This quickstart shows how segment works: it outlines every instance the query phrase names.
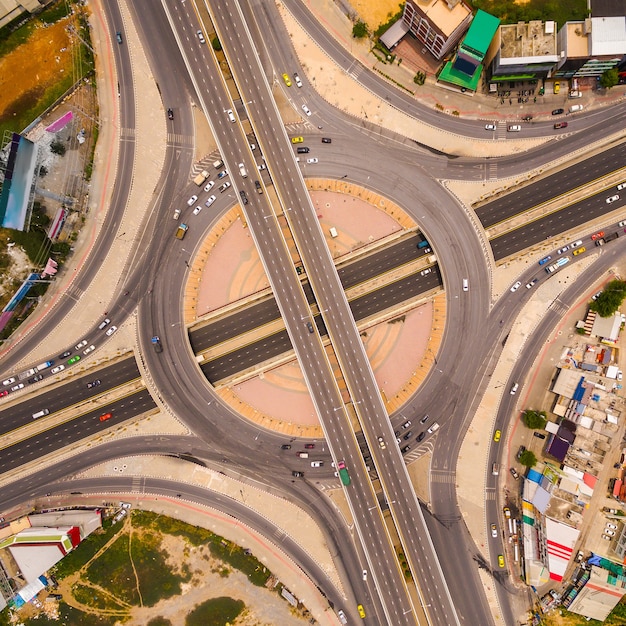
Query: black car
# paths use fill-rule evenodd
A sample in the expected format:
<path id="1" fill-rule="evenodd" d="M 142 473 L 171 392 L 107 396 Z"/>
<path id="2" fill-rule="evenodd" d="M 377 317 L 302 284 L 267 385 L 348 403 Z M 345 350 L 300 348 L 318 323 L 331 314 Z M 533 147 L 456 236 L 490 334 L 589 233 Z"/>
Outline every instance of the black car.
<path id="1" fill-rule="evenodd" d="M 244 190 L 241 190 L 240 192 L 240 196 L 242 201 L 244 205 L 247 205 L 248 203 L 248 199 L 246 194 Z"/>
<path id="2" fill-rule="evenodd" d="M 401 450 L 401 451 L 403 454 L 407 452 L 411 449 L 411 446 L 409 445 L 405 445 Z"/>
<path id="3" fill-rule="evenodd" d="M 116 37 L 118 44 L 122 44 L 123 43 L 122 38 L 122 36 L 120 32 L 119 31 L 116 33 Z"/>
<path id="4" fill-rule="evenodd" d="M 292 476 L 297 477 L 304 477 L 304 472 L 300 471 L 292 471 Z"/>
<path id="5" fill-rule="evenodd" d="M 29 379 L 29 383 L 34 383 L 40 381 L 44 378 L 43 374 L 38 374 L 33 377 L 34 378 Z"/>
<path id="6" fill-rule="evenodd" d="M 546 438 L 545 434 L 539 432 L 535 432 L 534 431 L 533 436 L 536 437 L 540 439 L 544 439 Z"/>
<path id="7" fill-rule="evenodd" d="M 327 138 L 325 137 L 321 139 L 322 143 L 324 143 L 328 144 L 332 143 L 332 142 L 331 138 Z"/>
<path id="8" fill-rule="evenodd" d="M 422 418 L 420 420 L 420 424 L 423 424 L 427 422 L 429 418 L 429 415 L 427 414 Z"/>
<path id="9" fill-rule="evenodd" d="M 100 385 L 101 384 L 101 380 L 99 379 L 94 380 L 94 381 L 87 383 L 87 388 L 89 389 Z"/>
<path id="10" fill-rule="evenodd" d="M 407 432 L 404 436 L 404 439 L 407 440 L 412 436 L 412 431 Z"/>
<path id="11" fill-rule="evenodd" d="M 73 353 L 70 351 L 66 351 L 60 355 L 59 356 L 58 358 L 60 359 L 64 359 L 70 356 Z"/>
<path id="12" fill-rule="evenodd" d="M 424 432 L 422 432 L 417 436 L 416 441 L 422 441 L 424 438 L 426 433 Z"/>
<path id="13" fill-rule="evenodd" d="M 519 460 L 522 454 L 526 451 L 526 447 L 522 445 L 521 445 L 516 455 L 516 459 Z"/>
<path id="14" fill-rule="evenodd" d="M 281 444 L 281 449 L 284 450 L 289 450 L 291 449 L 291 445 L 289 444 L 283 444 L 282 446 Z"/>
<path id="15" fill-rule="evenodd" d="M 168 108 L 167 111 L 167 115 L 169 120 L 173 120 L 174 118 L 174 116 L 172 108 Z"/>
<path id="16" fill-rule="evenodd" d="M 552 115 L 559 115 L 564 113 L 564 109 L 563 108 L 559 108 L 552 111 Z"/>
<path id="17" fill-rule="evenodd" d="M 310 150 L 309 148 L 305 146 L 302 146 L 297 148 L 297 153 L 300 154 L 306 154 L 310 152 Z"/>

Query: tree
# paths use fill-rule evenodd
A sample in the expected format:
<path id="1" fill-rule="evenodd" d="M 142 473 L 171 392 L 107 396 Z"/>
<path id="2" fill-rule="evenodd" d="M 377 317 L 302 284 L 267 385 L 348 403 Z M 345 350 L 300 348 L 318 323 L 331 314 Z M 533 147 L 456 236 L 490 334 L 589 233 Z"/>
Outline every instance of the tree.
<path id="1" fill-rule="evenodd" d="M 525 450 L 520 456 L 519 460 L 520 464 L 524 466 L 530 468 L 537 464 L 537 459 L 534 453 L 529 450 Z"/>
<path id="2" fill-rule="evenodd" d="M 360 20 L 353 26 L 352 33 L 353 37 L 359 39 L 364 38 L 368 36 L 368 29 L 367 24 Z"/>
<path id="3" fill-rule="evenodd" d="M 62 156 L 64 155 L 66 151 L 66 147 L 62 142 L 58 140 L 53 140 L 50 145 L 50 149 L 53 154 L 56 154 Z"/>
<path id="4" fill-rule="evenodd" d="M 597 312 L 600 316 L 605 318 L 612 316 L 615 312 L 619 310 L 626 296 L 626 281 L 614 280 L 609 283 L 596 300 L 590 304 L 590 310 Z"/>
<path id="5" fill-rule="evenodd" d="M 533 429 L 544 429 L 546 422 L 546 415 L 545 411 L 526 410 L 523 415 L 523 419 L 524 423 L 528 428 Z"/>
<path id="6" fill-rule="evenodd" d="M 212 39 L 212 47 L 214 51 L 218 52 L 222 50 L 222 47 L 220 42 L 217 36 Z"/>
<path id="7" fill-rule="evenodd" d="M 619 80 L 618 70 L 617 67 L 613 67 L 613 68 L 605 70 L 605 72 L 601 75 L 600 79 L 600 83 L 603 88 L 608 89 L 613 87 L 618 84 Z"/>

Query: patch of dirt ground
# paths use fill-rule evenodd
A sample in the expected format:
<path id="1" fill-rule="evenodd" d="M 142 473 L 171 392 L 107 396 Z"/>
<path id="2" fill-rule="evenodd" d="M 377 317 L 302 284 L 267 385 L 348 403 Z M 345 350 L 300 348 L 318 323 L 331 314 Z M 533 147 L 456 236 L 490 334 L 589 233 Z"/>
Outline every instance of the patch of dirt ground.
<path id="1" fill-rule="evenodd" d="M 95 621 L 99 615 L 108 617 L 115 616 L 123 620 L 124 626 L 145 626 L 150 620 L 160 616 L 169 620 L 173 626 L 185 626 L 185 618 L 196 606 L 214 598 L 229 597 L 244 602 L 245 608 L 231 626 L 303 626 L 309 623 L 303 616 L 296 614 L 294 609 L 274 591 L 252 584 L 244 574 L 213 556 L 207 545 L 194 546 L 178 536 L 162 534 L 160 548 L 168 554 L 167 561 L 173 573 L 181 574 L 184 568 L 192 574 L 190 582 L 183 583 L 180 595 L 162 600 L 152 607 L 134 606 L 122 611 L 100 611 L 92 606 L 88 608 Z M 78 571 L 60 581 L 57 593 L 61 594 L 66 603 L 82 611 L 87 608 L 73 597 L 72 590 L 75 584 L 90 585 L 85 574 L 94 558 Z M 133 542 L 145 532 L 150 532 L 143 528 L 131 527 L 132 518 L 125 521 L 125 532 L 132 531 Z M 102 554 L 121 537 L 119 532 L 93 558 Z M 105 591 L 94 585 L 94 589 L 101 593 Z M 117 602 L 120 607 L 125 603 Z"/>
<path id="2" fill-rule="evenodd" d="M 350 0 L 350 4 L 357 13 L 360 19 L 367 24 L 368 28 L 372 31 L 376 30 L 381 24 L 385 23 L 400 10 L 401 3 L 397 0 Z"/>
<path id="3" fill-rule="evenodd" d="M 72 58 L 71 43 L 67 30 L 68 25 L 73 18 L 69 16 L 50 26 L 40 25 L 36 28 L 27 41 L 0 59 L 0 117 L 5 117 L 12 114 L 16 107 L 29 108 L 36 102 L 38 95 L 44 92 L 46 88 L 58 81 L 61 74 L 72 71 Z"/>

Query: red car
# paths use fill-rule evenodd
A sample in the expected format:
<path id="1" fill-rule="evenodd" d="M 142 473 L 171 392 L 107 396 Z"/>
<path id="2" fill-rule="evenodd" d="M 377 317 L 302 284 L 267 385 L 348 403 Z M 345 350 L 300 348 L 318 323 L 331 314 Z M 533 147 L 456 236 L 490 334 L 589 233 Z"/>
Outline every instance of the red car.
<path id="1" fill-rule="evenodd" d="M 99 419 L 102 422 L 109 420 L 112 417 L 112 413 L 106 413 L 102 415 L 101 415 Z"/>
<path id="2" fill-rule="evenodd" d="M 592 235 L 592 240 L 600 239 L 600 238 L 604 237 L 605 234 L 604 231 L 600 231 Z"/>
<path id="3" fill-rule="evenodd" d="M 305 444 L 304 447 L 306 449 L 313 449 L 315 448 L 315 444 L 309 443 L 310 444 Z"/>
<path id="4" fill-rule="evenodd" d="M 567 122 L 562 122 L 554 124 L 554 129 L 560 129 L 565 128 L 569 125 L 568 124 Z"/>

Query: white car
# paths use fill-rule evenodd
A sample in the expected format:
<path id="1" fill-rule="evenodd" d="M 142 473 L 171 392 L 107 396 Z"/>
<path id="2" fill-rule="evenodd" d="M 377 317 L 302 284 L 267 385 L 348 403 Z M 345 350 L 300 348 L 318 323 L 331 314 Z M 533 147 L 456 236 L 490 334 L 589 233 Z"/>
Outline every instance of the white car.
<path id="1" fill-rule="evenodd" d="M 2 384 L 5 386 L 7 386 L 15 382 L 17 378 L 13 377 L 7 378 L 9 379 L 4 380 Z"/>
<path id="2" fill-rule="evenodd" d="M 619 222 L 618 225 L 620 227 L 626 227 L 626 220 Z"/>
<path id="3" fill-rule="evenodd" d="M 558 249 L 557 251 L 557 255 L 560 255 L 568 251 L 570 247 L 571 246 L 567 245 L 563 247 Z"/>
<path id="4" fill-rule="evenodd" d="M 198 197 L 197 195 L 192 195 L 188 200 L 187 202 L 188 206 L 191 206 L 197 201 Z"/>
<path id="5" fill-rule="evenodd" d="M 83 354 L 86 355 L 95 350 L 95 345 L 91 345 L 83 351 Z M 111 329 L 109 329 L 106 333 L 108 336 L 109 334 Z M 116 327 L 111 327 L 114 328 Z"/>
<path id="6" fill-rule="evenodd" d="M 301 88 L 302 86 L 302 82 L 298 74 L 294 72 L 293 76 L 296 84 L 298 88 Z"/>
<path id="7" fill-rule="evenodd" d="M 59 365 L 53 368 L 52 367 L 51 373 L 54 374 L 58 373 L 65 369 L 65 365 Z"/>
<path id="8" fill-rule="evenodd" d="M 495 523 L 492 523 L 490 527 L 491 529 L 491 535 L 493 538 L 497 538 L 498 536 L 498 534 L 497 527 Z"/>
<path id="9" fill-rule="evenodd" d="M 379 444 L 379 446 L 381 449 L 385 449 L 386 447 L 386 445 L 383 437 L 381 436 L 380 435 L 377 439 Z"/>
<path id="10" fill-rule="evenodd" d="M 227 113 L 229 120 L 233 123 L 235 123 L 235 117 L 232 110 L 228 108 Z"/>
<path id="11" fill-rule="evenodd" d="M 180 209 L 176 209 L 174 212 L 173 217 L 175 220 L 179 219 L 180 215 L 181 215 L 181 211 Z"/>
<path id="12" fill-rule="evenodd" d="M 197 216 L 201 211 L 203 207 L 200 205 L 197 205 L 193 211 L 193 215 L 195 215 Z"/>
<path id="13" fill-rule="evenodd" d="M 216 196 L 215 195 L 211 195 L 207 200 L 205 203 L 206 206 L 209 207 L 215 202 L 216 198 Z"/>
<path id="14" fill-rule="evenodd" d="M 219 189 L 220 193 L 222 193 L 231 186 L 231 182 L 227 181 L 221 185 L 218 189 Z"/>
<path id="15" fill-rule="evenodd" d="M 110 336 L 116 332 L 117 328 L 116 326 L 112 326 L 106 331 L 106 335 L 110 337 Z"/>
<path id="16" fill-rule="evenodd" d="M 205 43 L 205 39 L 203 34 L 201 30 L 197 30 L 197 35 L 199 40 L 201 44 L 203 44 Z"/>
<path id="17" fill-rule="evenodd" d="M 607 523 L 606 526 L 609 529 L 617 530 L 617 525 L 611 523 Z"/>
<path id="18" fill-rule="evenodd" d="M 511 292 L 515 292 L 521 285 L 521 281 L 517 281 L 510 289 Z"/>
<path id="19" fill-rule="evenodd" d="M 318 163 L 318 158 L 314 158 L 309 158 L 306 160 L 307 164 L 314 164 Z"/>
<path id="20" fill-rule="evenodd" d="M 612 196 L 607 198 L 606 201 L 607 204 L 610 204 L 618 200 L 619 200 L 620 195 L 614 195 Z"/>
<path id="21" fill-rule="evenodd" d="M 312 461 L 311 463 L 311 467 L 318 468 L 323 466 L 323 461 Z"/>
<path id="22" fill-rule="evenodd" d="M 489 123 L 485 125 L 485 130 L 492 131 L 498 130 L 497 129 L 497 127 L 495 123 Z"/>
<path id="23" fill-rule="evenodd" d="M 507 132 L 520 132 L 522 128 L 521 125 L 509 125 L 507 130 L 509 131 Z"/>
<path id="24" fill-rule="evenodd" d="M 204 191 L 207 192 L 211 190 L 215 184 L 215 181 L 211 181 L 204 187 Z"/>
<path id="25" fill-rule="evenodd" d="M 75 350 L 79 350 L 83 347 L 87 345 L 87 340 L 83 340 L 75 346 Z"/>
<path id="26" fill-rule="evenodd" d="M 427 268 L 423 270 L 420 273 L 421 276 L 424 276 L 432 272 L 432 268 Z"/>
<path id="27" fill-rule="evenodd" d="M 304 111 L 307 116 L 311 116 L 311 112 L 307 106 L 308 105 L 303 104 L 302 106 L 302 110 Z"/>
<path id="28" fill-rule="evenodd" d="M 11 390 L 12 391 L 17 391 L 24 388 L 25 384 L 23 383 L 18 383 L 18 384 L 12 387 Z"/>
<path id="29" fill-rule="evenodd" d="M 367 570 L 363 570 L 362 573 L 362 580 L 365 581 L 367 580 Z"/>
<path id="30" fill-rule="evenodd" d="M 620 369 L 617 374 L 617 379 L 618 381 L 622 381 L 623 377 L 623 373 Z"/>
<path id="31" fill-rule="evenodd" d="M 605 529 L 604 532 L 607 535 L 611 537 L 615 536 L 615 532 L 616 531 L 612 530 Z"/>

